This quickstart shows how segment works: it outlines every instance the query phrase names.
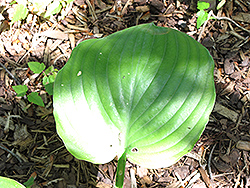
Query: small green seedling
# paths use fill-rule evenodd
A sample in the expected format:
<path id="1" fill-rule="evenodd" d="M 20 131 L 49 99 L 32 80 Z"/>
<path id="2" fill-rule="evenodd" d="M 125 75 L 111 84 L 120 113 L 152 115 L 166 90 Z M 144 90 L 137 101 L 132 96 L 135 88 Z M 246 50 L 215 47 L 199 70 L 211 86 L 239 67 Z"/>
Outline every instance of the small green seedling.
<path id="1" fill-rule="evenodd" d="M 28 65 L 31 71 L 32 69 L 33 73 L 38 74 L 42 73 L 46 67 L 44 64 L 45 63 L 33 62 L 29 62 Z"/>
<path id="2" fill-rule="evenodd" d="M 17 97 L 21 97 L 25 96 L 27 91 L 28 91 L 28 87 L 25 85 L 18 85 L 16 86 L 12 86 L 12 87 L 17 94 Z"/>
<path id="3" fill-rule="evenodd" d="M 19 3 L 15 8 L 15 11 L 13 17 L 11 21 L 11 25 L 17 21 L 23 20 L 27 17 L 28 13 L 28 8 L 27 10 L 26 4 Z"/>
<path id="4" fill-rule="evenodd" d="M 53 95 L 53 84 L 55 80 L 58 70 L 51 66 L 45 70 L 46 66 L 42 63 L 36 62 L 29 62 L 28 65 L 31 71 L 33 71 L 33 73 L 38 74 L 43 73 L 43 77 L 42 82 L 46 90 L 49 95 Z M 44 104 L 42 99 L 41 96 L 39 96 L 37 92 L 31 92 L 27 97 L 28 101 L 37 105 L 44 107 Z M 12 87 L 17 94 L 18 97 L 22 97 L 25 96 L 28 90 L 28 87 L 25 85 L 19 85 L 15 86 L 12 86 Z"/>
<path id="5" fill-rule="evenodd" d="M 55 70 L 53 66 L 51 66 L 47 68 L 44 72 L 44 76 L 42 82 L 46 90 L 49 95 L 53 95 L 53 86 L 55 79 L 57 75 L 58 70 L 56 68 Z"/>
<path id="6" fill-rule="evenodd" d="M 197 5 L 197 9 L 199 10 L 197 13 L 198 18 L 197 19 L 197 29 L 199 29 L 202 24 L 208 19 L 208 12 L 205 10 L 208 9 L 210 6 L 210 4 L 206 2 L 204 2 L 198 1 Z"/>
<path id="7" fill-rule="evenodd" d="M 127 158 L 134 163 L 147 168 L 158 168 L 170 166 L 176 162 L 185 154 L 190 152 L 202 133 L 207 123 L 215 101 L 215 91 L 213 74 L 214 66 L 214 61 L 206 48 L 186 34 L 170 28 L 158 27 L 151 23 L 136 26 L 120 31 L 101 39 L 92 39 L 83 41 L 73 50 L 69 60 L 63 68 L 59 71 L 54 84 L 53 103 L 57 132 L 64 142 L 65 146 L 76 158 L 98 164 L 106 163 L 110 161 L 117 155 L 119 159 L 117 168 L 116 181 L 116 187 L 123 187 L 124 173 Z"/>
<path id="8" fill-rule="evenodd" d="M 201 25 L 203 25 L 208 19 L 209 12 L 208 14 L 207 10 L 210 6 L 210 4 L 206 2 L 200 1 L 198 1 L 197 4 L 197 8 L 199 11 L 197 13 L 198 18 L 197 19 L 197 29 L 199 29 Z M 217 10 L 221 9 L 224 5 L 226 1 L 224 0 L 218 0 L 220 1 L 217 6 Z M 210 17 L 209 19 L 215 19 L 214 17 Z"/>
<path id="9" fill-rule="evenodd" d="M 31 93 L 27 96 L 28 100 L 29 101 L 37 105 L 44 107 L 44 103 L 42 99 L 38 94 L 37 92 L 33 92 Z"/>
<path id="10" fill-rule="evenodd" d="M 34 183 L 35 178 L 36 180 L 37 174 L 36 172 L 33 172 L 27 181 L 22 184 L 27 188 L 31 188 L 31 187 Z"/>

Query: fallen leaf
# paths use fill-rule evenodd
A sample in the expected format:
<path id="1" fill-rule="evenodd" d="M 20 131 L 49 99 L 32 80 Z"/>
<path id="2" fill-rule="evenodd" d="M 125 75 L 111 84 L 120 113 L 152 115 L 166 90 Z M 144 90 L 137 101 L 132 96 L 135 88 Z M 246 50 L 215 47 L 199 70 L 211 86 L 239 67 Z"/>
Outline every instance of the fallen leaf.
<path id="1" fill-rule="evenodd" d="M 232 74 L 234 71 L 234 64 L 232 60 L 228 59 L 226 59 L 224 65 L 224 69 L 226 74 Z"/>
<path id="2" fill-rule="evenodd" d="M 111 188 L 112 186 L 112 185 L 104 183 L 105 182 L 98 182 L 96 186 L 98 188 Z"/>
<path id="3" fill-rule="evenodd" d="M 212 188 L 211 182 L 209 177 L 208 177 L 207 173 L 204 169 L 203 167 L 199 167 L 199 169 L 198 169 L 201 175 L 203 180 L 207 186 L 207 187 Z"/>
<path id="4" fill-rule="evenodd" d="M 59 30 L 48 30 L 41 33 L 42 36 L 45 36 L 49 38 L 59 39 L 64 40 L 68 40 L 68 34 L 66 34 L 63 32 Z"/>
<path id="5" fill-rule="evenodd" d="M 239 13 L 235 16 L 232 16 L 233 19 L 237 21 L 240 21 L 250 23 L 250 14 L 249 13 L 245 13 L 241 12 Z"/>
<path id="6" fill-rule="evenodd" d="M 230 165 L 226 163 L 221 160 L 215 161 L 217 160 L 212 160 L 212 162 L 218 171 L 223 172 L 228 172 L 232 170 L 231 166 Z"/>
<path id="7" fill-rule="evenodd" d="M 236 145 L 236 148 L 243 150 L 250 151 L 250 142 L 249 141 L 245 141 L 239 140 Z"/>
<path id="8" fill-rule="evenodd" d="M 236 111 L 231 110 L 224 106 L 218 103 L 216 103 L 213 111 L 218 113 L 223 116 L 226 117 L 234 122 L 236 122 L 238 118 L 238 113 L 234 112 Z"/>

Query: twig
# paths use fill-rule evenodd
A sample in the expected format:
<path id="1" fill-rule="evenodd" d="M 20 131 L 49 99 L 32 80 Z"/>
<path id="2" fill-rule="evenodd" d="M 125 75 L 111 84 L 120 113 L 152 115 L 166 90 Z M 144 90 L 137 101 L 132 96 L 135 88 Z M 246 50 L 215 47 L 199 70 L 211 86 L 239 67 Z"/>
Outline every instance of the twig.
<path id="1" fill-rule="evenodd" d="M 17 61 L 21 62 L 34 48 L 41 42 L 46 39 L 48 38 L 44 36 L 42 36 L 40 35 L 40 30 L 41 26 L 39 29 L 39 32 L 34 34 L 34 36 L 32 40 L 32 45 L 30 49 L 29 47 L 29 50 Z M 39 38 L 40 36 L 42 37 L 40 38 Z"/>
<path id="2" fill-rule="evenodd" d="M 212 10 L 210 11 L 211 13 L 211 17 L 212 15 L 215 19 L 220 20 L 226 20 L 231 22 L 238 27 L 243 30 L 249 33 L 250 33 L 250 30 L 248 30 L 238 24 L 233 20 L 231 18 L 225 17 L 219 17 L 214 14 Z"/>
<path id="3" fill-rule="evenodd" d="M 246 168 L 246 174 L 249 175 L 249 162 L 247 158 L 247 152 L 245 151 L 243 151 L 243 157 Z"/>
<path id="4" fill-rule="evenodd" d="M 217 144 L 218 143 L 215 143 L 209 155 L 208 164 L 208 172 L 211 180 L 213 180 L 213 178 L 211 168 L 211 161 L 213 152 Z"/>
<path id="5" fill-rule="evenodd" d="M 16 157 L 16 158 L 20 163 L 24 162 L 20 159 L 22 158 L 18 158 L 20 157 L 14 153 L 7 148 L 5 147 L 1 144 L 0 143 L 0 148 L 5 151 L 9 153 L 15 157 Z"/>
<path id="6" fill-rule="evenodd" d="M 17 77 L 16 79 L 15 77 L 4 65 L 0 62 L 1 67 L 2 66 L 12 79 L 14 79 L 17 84 L 20 85 L 22 84 L 18 81 Z"/>
<path id="7" fill-rule="evenodd" d="M 16 62 L 8 58 L 4 55 L 0 53 L 0 56 L 4 58 L 5 62 L 6 61 L 15 67 L 17 67 L 17 66 Z"/>
<path id="8" fill-rule="evenodd" d="M 59 181 L 64 181 L 64 179 L 62 178 L 58 178 L 53 180 L 52 180 L 46 183 L 47 187 L 48 186 L 53 183 L 57 183 Z"/>
<path id="9" fill-rule="evenodd" d="M 240 181 L 241 174 L 242 174 L 246 167 L 246 165 L 245 165 L 242 170 L 241 170 L 237 176 L 237 178 L 236 182 L 234 186 L 234 188 L 237 188 L 240 183 L 239 181 Z"/>
<path id="10" fill-rule="evenodd" d="M 95 21 L 98 19 L 93 7 L 89 0 L 86 0 L 87 5 L 88 3 L 90 14 L 91 12 L 92 17 L 94 20 Z"/>
<path id="11" fill-rule="evenodd" d="M 54 61 L 53 59 L 53 64 L 57 64 L 56 63 L 60 58 L 64 57 L 68 58 L 67 55 L 63 54 L 59 55 Z"/>
<path id="12" fill-rule="evenodd" d="M 193 172 L 188 176 L 184 179 L 184 183 L 187 184 L 186 187 L 187 188 L 191 186 L 193 186 L 191 185 L 195 182 L 193 182 L 193 178 L 197 175 L 197 172 L 199 175 L 198 170 L 196 170 Z M 199 176 L 200 178 L 200 175 Z"/>
<path id="13" fill-rule="evenodd" d="M 185 187 L 184 182 L 183 182 L 181 177 L 180 176 L 176 171 L 175 174 L 180 183 L 182 187 Z"/>
<path id="14" fill-rule="evenodd" d="M 32 31 L 36 23 L 37 17 L 34 13 L 32 23 L 30 31 Z"/>
<path id="15" fill-rule="evenodd" d="M 225 176 L 228 175 L 232 175 L 236 173 L 234 172 L 228 172 L 230 173 L 225 173 L 214 175 L 213 176 L 214 178 L 219 177 Z"/>
<path id="16" fill-rule="evenodd" d="M 210 18 L 213 12 L 212 13 L 212 9 L 208 14 L 208 18 L 207 19 L 204 23 L 202 27 L 201 31 L 198 37 L 198 40 L 196 41 L 200 42 L 201 38 L 202 35 L 208 22 L 208 21 Z"/>
<path id="17" fill-rule="evenodd" d="M 219 20 L 226 20 L 231 22 L 238 27 L 243 30 L 249 33 L 250 35 L 250 30 L 248 30 L 238 24 L 233 20 L 231 18 L 225 17 L 219 17 L 214 14 L 212 10 L 208 13 L 208 17 L 207 19 L 204 23 L 200 33 L 197 41 L 200 42 L 201 38 L 202 35 L 204 31 L 208 21 L 208 19 L 209 21 L 211 16 L 216 19 Z"/>
<path id="18" fill-rule="evenodd" d="M 200 173 L 196 173 L 193 177 L 189 182 L 187 186 L 186 187 L 186 188 L 190 188 L 200 177 Z"/>
<path id="19" fill-rule="evenodd" d="M 21 116 L 17 115 L 10 115 L 9 111 L 7 115 L 7 113 L 4 114 L 8 117 L 7 118 L 5 125 L 4 131 L 5 133 L 9 131 L 10 118 L 21 118 Z"/>
<path id="20" fill-rule="evenodd" d="M 206 171 L 205 170 L 201 165 L 198 169 L 204 182 L 208 188 L 212 188 L 212 185 L 210 180 L 208 176 Z"/>
<path id="21" fill-rule="evenodd" d="M 130 170 L 131 186 L 129 187 L 133 188 L 137 188 L 136 180 L 135 175 L 135 171 L 132 167 Z"/>
<path id="22" fill-rule="evenodd" d="M 128 0 L 122 10 L 121 16 L 122 15 L 124 15 L 126 11 L 128 6 L 131 5 L 132 5 L 133 1 L 132 0 Z"/>

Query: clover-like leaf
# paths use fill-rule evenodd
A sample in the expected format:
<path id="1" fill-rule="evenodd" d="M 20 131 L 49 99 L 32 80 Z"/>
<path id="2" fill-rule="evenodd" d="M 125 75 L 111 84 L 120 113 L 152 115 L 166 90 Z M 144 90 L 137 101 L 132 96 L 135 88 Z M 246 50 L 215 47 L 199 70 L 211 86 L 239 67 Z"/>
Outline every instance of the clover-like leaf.
<path id="1" fill-rule="evenodd" d="M 62 8 L 62 6 L 60 2 L 61 1 L 53 1 L 49 6 L 48 4 L 47 11 L 45 13 L 44 17 L 46 18 L 53 15 L 54 14 L 59 13 Z"/>
<path id="2" fill-rule="evenodd" d="M 198 1 L 197 4 L 197 9 L 200 10 L 204 10 L 209 8 L 210 6 L 210 4 L 206 2 L 200 1 Z"/>
<path id="3" fill-rule="evenodd" d="M 44 63 L 34 62 L 29 62 L 28 65 L 31 71 L 32 71 L 37 74 L 39 74 L 44 70 L 46 66 L 45 67 Z"/>
<path id="4" fill-rule="evenodd" d="M 25 85 L 18 85 L 16 86 L 12 86 L 12 87 L 17 94 L 17 97 L 21 97 L 25 96 L 26 92 L 28 91 L 28 87 Z"/>
<path id="5" fill-rule="evenodd" d="M 47 76 L 45 75 L 43 79 L 43 84 L 46 90 L 49 95 L 53 95 L 53 87 L 55 79 L 56 74 L 55 76 L 55 74 Z"/>
<path id="6" fill-rule="evenodd" d="M 59 72 L 56 78 L 54 86 L 54 114 L 58 133 L 63 140 L 68 150 L 77 158 L 95 163 L 107 163 L 117 155 L 122 157 L 122 161 L 127 158 L 132 162 L 148 168 L 169 167 L 185 154 L 191 150 L 203 131 L 207 123 L 215 101 L 215 91 L 213 77 L 214 62 L 208 51 L 199 43 L 187 35 L 171 28 L 158 27 L 151 23 L 128 28 L 101 39 L 95 39 L 85 40 L 74 49 L 68 62 Z"/>
<path id="7" fill-rule="evenodd" d="M 44 103 L 41 97 L 42 96 L 39 96 L 37 92 L 33 92 L 31 93 L 27 96 L 28 100 L 28 101 L 40 106 L 44 107 Z"/>
<path id="8" fill-rule="evenodd" d="M 206 11 L 202 10 L 201 9 L 198 13 L 197 11 L 197 17 L 198 15 L 197 22 L 197 29 L 199 29 L 202 24 L 205 23 L 205 22 L 208 18 L 208 13 Z"/>
<path id="9" fill-rule="evenodd" d="M 18 182 L 12 179 L 0 176 L 0 187 L 3 188 L 8 188 L 6 187 L 13 188 L 25 188 L 25 186 L 24 186 Z"/>
<path id="10" fill-rule="evenodd" d="M 14 11 L 13 17 L 11 21 L 11 26 L 14 22 L 22 20 L 26 18 L 28 14 L 28 10 L 26 6 L 26 4 L 17 4 L 15 8 L 15 13 Z"/>

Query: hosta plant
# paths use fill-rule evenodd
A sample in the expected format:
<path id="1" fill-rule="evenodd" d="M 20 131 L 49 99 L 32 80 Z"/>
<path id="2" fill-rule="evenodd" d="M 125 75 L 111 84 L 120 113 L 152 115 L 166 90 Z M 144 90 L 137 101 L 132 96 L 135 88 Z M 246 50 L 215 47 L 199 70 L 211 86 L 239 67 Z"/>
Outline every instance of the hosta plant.
<path id="1" fill-rule="evenodd" d="M 28 180 L 29 181 L 24 182 L 22 186 L 22 184 L 18 182 L 13 179 L 5 177 L 0 176 L 0 187 L 3 188 L 32 188 L 30 187 L 34 184 L 34 180 L 36 176 L 36 173 L 33 173 Z"/>
<path id="2" fill-rule="evenodd" d="M 57 131 L 69 151 L 77 158 L 99 164 L 111 161 L 116 155 L 119 157 L 117 170 L 116 187 L 122 187 L 125 164 L 127 159 L 136 164 L 149 168 L 157 168 L 170 166 L 186 153 L 190 151 L 199 138 L 207 123 L 215 101 L 215 91 L 213 77 L 214 62 L 208 51 L 199 43 L 187 35 L 171 28 L 158 27 L 151 23 L 133 27 L 120 31 L 101 39 L 92 39 L 82 42 L 74 49 L 68 62 L 59 72 L 54 83 L 54 114 L 56 122 Z"/>
<path id="3" fill-rule="evenodd" d="M 9 178 L 3 177 L 0 176 L 0 187 L 3 188 L 25 188 L 25 186 L 14 180 Z"/>

